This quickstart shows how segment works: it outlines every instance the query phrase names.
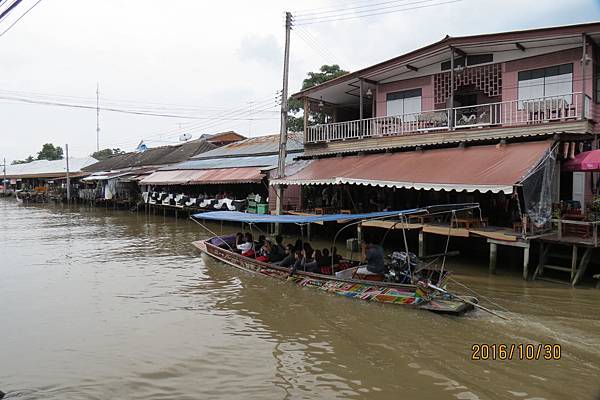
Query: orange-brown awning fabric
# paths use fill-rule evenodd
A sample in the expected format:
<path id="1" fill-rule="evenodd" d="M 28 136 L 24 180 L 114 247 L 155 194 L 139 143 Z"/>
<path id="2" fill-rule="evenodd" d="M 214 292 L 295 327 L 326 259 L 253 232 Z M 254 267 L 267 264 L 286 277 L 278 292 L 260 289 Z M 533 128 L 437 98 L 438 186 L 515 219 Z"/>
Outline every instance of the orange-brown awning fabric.
<path id="1" fill-rule="evenodd" d="M 549 150 L 552 144 L 549 140 L 540 142 L 518 143 L 499 146 L 492 145 L 445 149 L 329 158 L 315 160 L 296 173 L 283 179 L 271 181 L 271 185 L 282 184 L 292 185 L 329 184 L 356 184 L 430 190 L 445 190 L 513 193 L 513 185 L 520 182 L 539 162 Z"/>
<path id="2" fill-rule="evenodd" d="M 252 167 L 238 168 L 210 169 L 202 170 L 180 170 L 158 171 L 149 176 L 142 179 L 139 183 L 143 185 L 177 185 L 200 184 L 253 183 L 260 183 L 264 175 L 261 173 L 260 168 Z"/>

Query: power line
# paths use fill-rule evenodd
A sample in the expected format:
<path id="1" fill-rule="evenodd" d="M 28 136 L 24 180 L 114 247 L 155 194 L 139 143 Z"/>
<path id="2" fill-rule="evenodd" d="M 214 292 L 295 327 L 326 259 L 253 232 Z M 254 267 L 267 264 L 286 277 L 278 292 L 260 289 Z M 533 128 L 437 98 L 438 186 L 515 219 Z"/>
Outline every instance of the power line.
<path id="1" fill-rule="evenodd" d="M 6 29 L 2 32 L 0 33 L 0 37 L 1 37 L 5 34 L 15 25 L 26 15 L 42 1 L 43 0 L 39 0 L 16 20 Z"/>
<path id="2" fill-rule="evenodd" d="M 220 117 L 219 121 L 199 121 L 191 123 L 185 127 L 184 131 L 189 131 L 201 129 L 208 129 L 217 125 L 224 124 L 232 120 L 236 120 L 236 118 L 227 117 L 230 115 L 235 115 L 247 117 L 261 113 L 265 109 L 256 109 L 243 111 L 241 107 L 237 107 L 227 113 L 217 114 Z M 140 140 L 151 140 L 154 138 L 164 138 L 170 135 L 175 137 L 176 131 L 179 132 L 179 129 L 173 128 L 156 134 L 146 135 L 142 138 L 133 140 L 115 143 L 112 145 L 121 144 L 126 144 L 138 142 Z M 265 107 L 265 105 L 275 102 L 271 95 L 265 100 L 254 102 L 255 106 L 261 107 Z M 256 120 L 266 120 L 263 118 L 237 118 L 239 121 Z M 277 104 L 273 104 L 270 108 L 274 107 Z"/>
<path id="3" fill-rule="evenodd" d="M 334 6 L 332 2 L 332 5 L 315 8 L 304 9 L 296 10 L 291 13 L 294 15 L 298 15 L 310 13 L 322 10 L 339 9 L 339 6 Z M 340 6 L 345 6 L 355 4 L 371 3 L 373 1 L 371 0 L 356 0 L 352 1 L 343 1 L 337 2 L 334 4 L 340 4 L 342 5 Z"/>
<path id="4" fill-rule="evenodd" d="M 358 13 L 355 15 L 339 18 L 332 16 L 332 19 L 323 19 L 309 20 L 305 21 L 299 20 L 296 26 L 301 25 L 307 25 L 319 23 L 331 22 L 348 20 L 367 17 L 393 13 L 418 9 L 427 8 L 448 4 L 460 2 L 463 0 L 451 0 L 449 1 L 445 1 L 432 4 L 427 4 L 419 6 L 411 7 L 406 7 L 407 4 L 403 6 L 404 8 L 383 11 L 379 12 L 362 14 Z M 430 2 L 434 0 L 424 0 L 419 3 Z M 413 2 L 418 3 L 420 2 Z"/>
<path id="5" fill-rule="evenodd" d="M 310 46 L 311 41 L 316 48 L 312 48 L 321 54 L 327 60 L 334 60 L 334 62 L 329 61 L 328 63 L 331 65 L 340 63 L 341 58 L 336 55 L 329 47 L 320 43 L 317 38 L 313 35 L 305 28 L 301 26 L 297 26 L 295 30 L 302 39 Z M 336 59 L 339 62 L 335 62 Z"/>
<path id="6" fill-rule="evenodd" d="M 213 128 L 216 126 L 231 122 L 232 118 L 228 118 L 228 115 L 223 115 L 222 120 L 216 121 L 206 121 L 190 123 L 185 127 L 184 131 L 190 132 L 192 131 L 205 130 Z M 171 129 L 164 131 L 160 133 L 149 136 L 145 135 L 146 138 L 159 137 L 163 138 L 175 134 L 175 129 L 171 128 Z M 251 112 L 247 111 L 234 113 L 234 114 L 243 116 L 248 117 L 259 114 L 263 110 L 257 109 Z M 248 120 L 257 120 L 257 118 L 248 118 Z M 276 105 L 272 105 L 268 108 L 274 107 Z M 262 103 L 260 106 L 265 106 Z M 259 105 L 259 103 L 255 104 Z"/>
<path id="7" fill-rule="evenodd" d="M 189 112 L 193 113 L 210 112 L 218 112 L 230 109 L 226 107 L 196 107 L 189 105 L 184 105 L 166 104 L 147 102 L 128 100 L 122 100 L 103 98 L 103 104 L 113 106 L 117 108 L 125 108 L 145 111 L 170 112 Z M 92 97 L 75 96 L 69 95 L 55 94 L 40 92 L 17 91 L 0 89 L 0 95 L 4 94 L 10 96 L 14 96 L 36 100 L 41 99 L 51 101 L 66 101 L 64 102 L 74 101 L 77 103 L 89 103 L 89 105 L 96 105 L 96 96 Z M 148 104 L 153 106 L 137 106 L 138 103 L 143 105 Z"/>
<path id="8" fill-rule="evenodd" d="M 120 113 L 138 115 L 161 117 L 186 119 L 205 120 L 209 120 L 220 119 L 213 117 L 207 117 L 184 115 L 138 111 L 107 107 L 99 107 L 99 110 Z M 0 99 L 20 102 L 32 104 L 37 104 L 69 108 L 86 109 L 98 110 L 96 106 L 89 105 L 58 102 L 39 100 L 34 100 L 25 98 L 0 95 Z"/>
<path id="9" fill-rule="evenodd" d="M 0 21 L 14 9 L 22 0 L 16 0 L 11 4 L 1 13 L 0 14 Z"/>
<path id="10" fill-rule="evenodd" d="M 295 22 L 305 22 L 313 20 L 320 20 L 336 18 L 351 15 L 353 16 L 372 13 L 378 11 L 393 9 L 418 4 L 434 2 L 436 0 L 423 0 L 413 1 L 409 3 L 405 2 L 409 0 L 394 0 L 388 2 L 371 4 L 367 5 L 365 9 L 359 10 L 354 10 L 351 8 L 343 9 L 338 9 L 330 12 L 331 15 L 302 16 L 293 18 Z M 385 6 L 377 7 L 376 4 L 384 4 Z M 386 5 L 388 3 L 394 3 L 390 5 Z"/>
<path id="11" fill-rule="evenodd" d="M 296 33 L 299 38 L 311 49 L 321 57 L 322 57 L 324 61 L 328 64 L 335 64 L 335 62 L 330 61 L 332 60 L 331 55 L 330 55 L 319 47 L 306 36 L 303 32 L 299 30 L 295 30 Z"/>
<path id="12" fill-rule="evenodd" d="M 384 2 L 372 3 L 370 2 L 369 4 L 352 7 L 340 8 L 333 8 L 328 11 L 313 12 L 303 13 L 294 14 L 294 17 L 299 17 L 303 18 L 309 16 L 315 16 L 327 14 L 333 14 L 345 11 L 351 10 L 355 10 L 365 8 L 369 9 L 375 6 L 388 4 L 395 3 L 403 3 L 409 0 L 389 0 Z M 366 9 L 361 11 L 367 11 Z"/>

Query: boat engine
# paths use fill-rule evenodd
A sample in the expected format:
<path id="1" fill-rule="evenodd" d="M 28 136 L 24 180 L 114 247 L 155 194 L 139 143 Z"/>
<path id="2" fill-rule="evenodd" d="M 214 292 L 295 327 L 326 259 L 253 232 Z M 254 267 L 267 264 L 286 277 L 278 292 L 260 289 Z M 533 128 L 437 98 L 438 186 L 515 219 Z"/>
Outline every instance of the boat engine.
<path id="1" fill-rule="evenodd" d="M 390 282 L 408 284 L 412 283 L 412 275 L 419 261 L 418 257 L 414 253 L 401 251 L 403 252 L 393 252 L 390 256 L 390 262 L 388 266 L 388 272 L 386 275 L 386 280 Z"/>

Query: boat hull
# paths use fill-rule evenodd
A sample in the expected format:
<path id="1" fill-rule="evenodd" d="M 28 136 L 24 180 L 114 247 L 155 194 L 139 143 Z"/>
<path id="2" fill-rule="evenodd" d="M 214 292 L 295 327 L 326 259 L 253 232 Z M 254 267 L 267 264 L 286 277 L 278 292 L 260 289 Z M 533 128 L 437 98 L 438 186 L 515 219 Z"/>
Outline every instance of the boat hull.
<path id="1" fill-rule="evenodd" d="M 422 288 L 414 285 L 402 285 L 393 283 L 366 281 L 350 279 L 341 279 L 331 276 L 298 271 L 291 277 L 289 269 L 262 262 L 216 246 L 204 240 L 192 242 L 196 248 L 210 257 L 242 270 L 267 276 L 281 280 L 285 280 L 300 286 L 315 288 L 341 296 L 375 302 L 393 304 L 429 310 L 434 312 L 455 315 L 461 315 L 473 309 L 473 306 L 460 301 L 450 300 L 433 297 Z"/>

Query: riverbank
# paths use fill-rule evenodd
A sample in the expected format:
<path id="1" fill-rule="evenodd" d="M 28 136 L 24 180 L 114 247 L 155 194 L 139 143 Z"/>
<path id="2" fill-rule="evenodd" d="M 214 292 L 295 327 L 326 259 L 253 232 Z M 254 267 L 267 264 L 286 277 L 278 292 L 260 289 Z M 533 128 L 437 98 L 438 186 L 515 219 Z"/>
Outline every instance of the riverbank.
<path id="1" fill-rule="evenodd" d="M 489 276 L 484 266 L 451 259 L 449 268 L 456 272 L 455 278 L 510 310 L 511 321 L 504 322 L 480 313 L 457 319 L 401 308 L 349 300 L 250 275 L 197 255 L 189 243 L 203 235 L 192 221 L 125 211 L 55 205 L 20 205 L 8 200 L 0 201 L 1 249 L 5 261 L 0 265 L 0 317 L 4 324 L 0 352 L 8 362 L 0 363 L 0 381 L 8 398 L 112 398 L 177 399 L 209 398 L 246 399 L 315 398 L 386 398 L 397 396 L 433 399 L 538 399 L 591 398 L 598 388 L 597 377 L 600 373 L 600 324 L 598 291 L 565 287 L 543 282 L 526 282 L 511 273 Z M 477 343 L 558 343 L 562 348 L 561 360 L 472 361 L 471 346 Z"/>

